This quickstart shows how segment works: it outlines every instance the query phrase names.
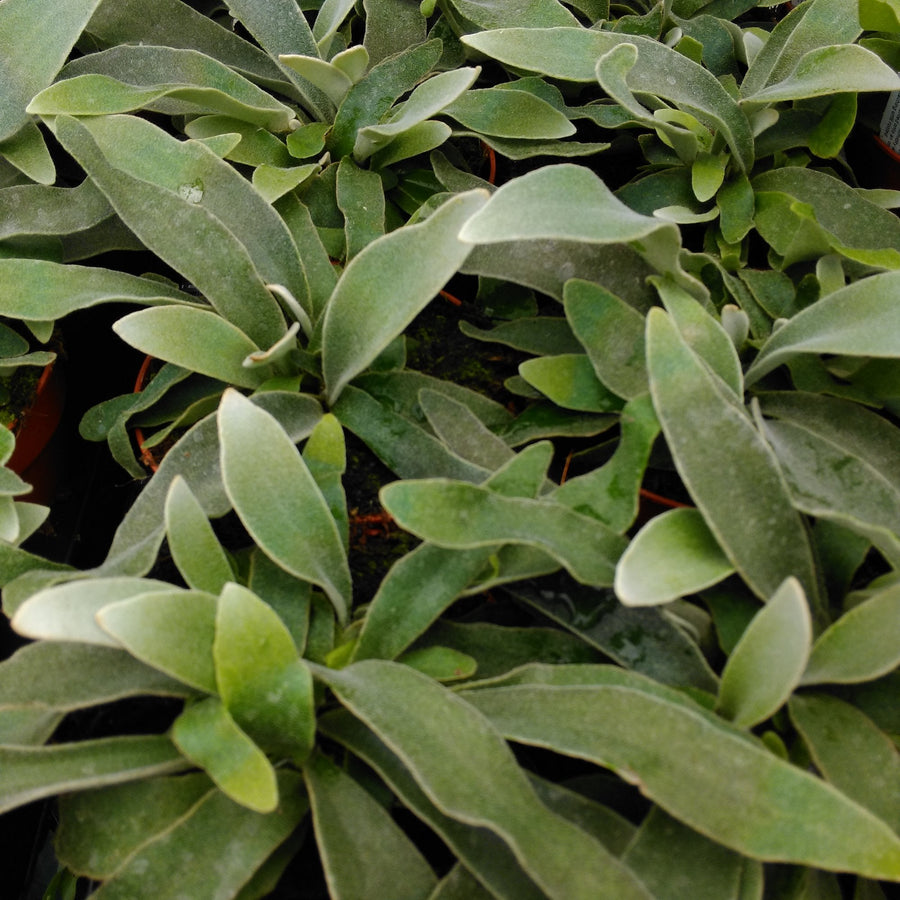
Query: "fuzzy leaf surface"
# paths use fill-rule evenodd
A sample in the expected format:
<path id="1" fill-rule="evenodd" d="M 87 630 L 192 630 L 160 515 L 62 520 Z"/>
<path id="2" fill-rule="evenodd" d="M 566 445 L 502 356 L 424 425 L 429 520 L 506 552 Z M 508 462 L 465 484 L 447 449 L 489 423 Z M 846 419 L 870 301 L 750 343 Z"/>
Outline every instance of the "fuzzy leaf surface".
<path id="1" fill-rule="evenodd" d="M 0 812 L 5 812 L 30 802 L 69 791 L 87 789 L 176 772 L 186 768 L 184 760 L 167 737 L 154 735 L 107 738 L 39 747 L 0 746 Z"/>
<path id="2" fill-rule="evenodd" d="M 680 475 L 720 546 L 752 589 L 763 598 L 773 595 L 787 576 L 796 575 L 814 606 L 817 593 L 811 550 L 802 520 L 793 506 L 773 455 L 736 399 L 725 394 L 711 373 L 684 341 L 674 323 L 661 310 L 652 310 L 648 316 L 647 344 L 651 391 L 656 411 Z"/>
<path id="3" fill-rule="evenodd" d="M 621 557 L 616 569 L 615 588 L 618 598 L 627 606 L 658 605 L 696 592 L 717 583 L 734 572 L 734 566 L 722 551 L 700 512 L 694 509 L 682 508 L 671 510 L 654 517 L 635 536 Z"/>
<path id="4" fill-rule="evenodd" d="M 758 859 L 788 861 L 833 870 L 853 871 L 871 877 L 896 879 L 900 874 L 900 839 L 885 823 L 818 778 L 770 753 L 764 746 L 674 691 L 639 683 L 638 676 L 630 675 L 622 684 L 564 686 L 536 684 L 467 691 L 462 694 L 509 739 L 556 750 L 613 769 L 677 819 L 729 848 Z"/>
<path id="5" fill-rule="evenodd" d="M 350 262 L 339 280 L 325 312 L 322 340 L 323 371 L 331 403 L 336 400 L 345 385 L 368 366 L 432 299 L 463 263 L 472 247 L 457 237 L 461 227 L 486 201 L 486 192 L 475 190 L 452 198 L 423 223 L 401 228 L 372 242 Z"/>
<path id="6" fill-rule="evenodd" d="M 596 898 L 598 892 L 611 891 L 616 897 L 650 899 L 640 882 L 599 843 L 565 819 L 554 814 L 540 802 L 503 740 L 469 704 L 450 693 L 427 677 L 395 663 L 367 660 L 337 672 L 321 670 L 317 673 L 337 694 L 338 698 L 393 748 L 410 770 L 417 782 L 443 812 L 470 825 L 486 826 L 506 842 L 550 897 L 568 900 Z M 387 697 L 404 696 L 404 705 L 384 701 Z"/>
<path id="7" fill-rule="evenodd" d="M 785 703 L 799 683 L 809 655 L 812 637 L 812 625 L 805 596 L 796 579 L 787 579 L 750 623 L 729 657 L 722 674 L 717 710 L 739 727 L 750 728 L 766 720 Z"/>
<path id="8" fill-rule="evenodd" d="M 427 900 L 437 882 L 436 876 L 421 854 L 384 808 L 355 780 L 322 755 L 316 755 L 304 768 L 316 835 L 331 896 L 338 900 L 351 900 L 362 897 L 391 897 L 397 900 Z"/>
<path id="9" fill-rule="evenodd" d="M 346 617 L 351 597 L 351 585 L 345 550 L 334 518 L 325 499 L 290 437 L 275 419 L 235 391 L 229 391 L 223 397 L 218 416 L 223 484 L 238 516 L 264 552 L 293 575 L 323 587 L 341 620 Z M 273 472 L 280 473 L 278 480 L 271 477 Z"/>

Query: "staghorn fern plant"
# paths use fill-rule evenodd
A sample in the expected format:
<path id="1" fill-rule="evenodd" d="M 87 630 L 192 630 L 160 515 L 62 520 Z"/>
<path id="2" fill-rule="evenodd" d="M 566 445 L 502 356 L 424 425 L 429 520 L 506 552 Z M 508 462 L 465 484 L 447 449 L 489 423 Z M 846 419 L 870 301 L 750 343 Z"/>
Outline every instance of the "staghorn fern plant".
<path id="1" fill-rule="evenodd" d="M 5 232 L 16 251 L 0 261 L 4 314 L 43 324 L 107 299 L 146 306 L 115 323 L 121 338 L 165 363 L 143 396 L 112 399 L 84 421 L 136 475 L 127 422 L 187 427 L 122 521 L 104 563 L 89 572 L 65 569 L 8 540 L 0 544 L 4 612 L 30 643 L 0 665 L 0 810 L 59 796 L 58 859 L 99 897 L 251 897 L 308 889 L 292 860 L 319 857 L 329 897 L 769 898 L 882 895 L 900 876 L 897 691 L 898 439 L 889 376 L 898 356 L 896 220 L 857 188 L 841 163 L 824 173 L 790 151 L 824 146 L 807 128 L 821 112 L 846 137 L 848 81 L 822 60 L 865 60 L 865 76 L 848 91 L 895 89 L 898 81 L 872 53 L 859 54 L 856 3 L 810 0 L 769 33 L 737 21 L 753 4 L 668 3 L 611 17 L 605 3 L 364 3 L 167 3 L 155 21 L 134 3 L 94 2 L 55 26 L 56 58 L 24 67 L 1 151 L 9 168 L 49 185 L 48 159 L 86 173 L 81 186 L 10 185 L 25 198 Z M 480 316 L 459 326 L 471 340 L 527 356 L 507 382 L 514 410 L 457 382 L 407 367 L 409 327 L 450 279 L 470 288 Z M 418 539 L 365 595 L 351 573 L 353 501 L 346 486 L 350 433 L 392 470 L 379 498 L 393 525 Z M 144 246 L 191 286 L 74 263 L 116 246 Z M 104 736 L 77 727 L 79 710 L 125 706 L 156 697 L 154 720 Z M 505 158 L 513 177 L 497 189 L 468 169 L 464 150 L 475 134 Z M 606 148 L 623 129 L 642 132 L 630 179 L 605 169 Z M 32 15 L 21 0 L 5 0 L 0 11 L 26 44 Z M 645 523 L 640 507 L 650 489 L 679 497 L 680 504 Z M 776 114 L 800 144 L 763 143 Z M 41 230 L 26 230 L 44 199 L 52 211 Z M 806 103 L 817 78 L 823 108 Z M 469 47 L 501 63 L 465 59 Z M 678 202 L 658 186 L 679 182 Z"/>

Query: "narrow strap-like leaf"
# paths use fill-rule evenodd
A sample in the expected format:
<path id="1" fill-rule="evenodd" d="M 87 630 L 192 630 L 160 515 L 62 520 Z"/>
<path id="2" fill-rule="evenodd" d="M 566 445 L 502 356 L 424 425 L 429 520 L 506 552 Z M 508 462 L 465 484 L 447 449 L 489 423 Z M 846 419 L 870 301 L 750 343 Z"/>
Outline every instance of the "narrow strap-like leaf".
<path id="1" fill-rule="evenodd" d="M 151 735 L 108 738 L 40 747 L 22 747 L 0 746 L 0 812 L 6 812 L 18 806 L 69 791 L 88 789 L 180 771 L 186 768 L 184 759 L 166 736 Z"/>
<path id="2" fill-rule="evenodd" d="M 321 492 L 290 437 L 273 417 L 235 391 L 224 394 L 218 415 L 223 483 L 226 491 L 243 523 L 265 553 L 295 576 L 321 586 L 328 595 L 340 619 L 346 618 L 351 598 L 351 584 L 346 555 L 337 525 Z M 276 481 L 269 476 L 277 470 L 283 477 Z"/>
<path id="3" fill-rule="evenodd" d="M 648 900 L 650 895 L 635 877 L 591 837 L 541 804 L 505 743 L 472 707 L 427 677 L 399 664 L 367 660 L 338 671 L 320 670 L 316 673 L 335 691 L 339 698 L 398 754 L 422 788 L 443 812 L 468 824 L 485 826 L 503 838 L 550 897 L 562 900 L 592 900 L 605 893 L 621 898 Z M 385 703 L 385 697 L 404 697 L 404 704 Z"/>
<path id="4" fill-rule="evenodd" d="M 818 595 L 811 550 L 804 525 L 791 500 L 774 456 L 735 397 L 730 397 L 682 338 L 675 325 L 662 310 L 652 310 L 648 316 L 647 344 L 651 391 L 656 411 L 678 471 L 720 546 L 752 589 L 764 599 L 772 595 L 790 574 L 799 579 L 814 609 L 818 609 Z"/>
<path id="5" fill-rule="evenodd" d="M 642 792 L 679 820 L 725 846 L 758 859 L 798 863 L 832 870 L 853 871 L 874 878 L 900 878 L 900 838 L 881 820 L 826 783 L 779 757 L 705 710 L 625 686 L 561 687 L 535 685 L 466 692 L 469 702 L 484 713 L 507 738 L 540 746 L 599 763 L 640 784 Z M 705 765 L 695 766 L 695 759 L 704 759 Z"/>
<path id="6" fill-rule="evenodd" d="M 331 897 L 335 900 L 353 900 L 366 896 L 395 898 L 399 900 L 427 900 L 437 881 L 436 876 L 419 851 L 382 806 L 353 778 L 324 756 L 317 754 L 303 769 L 310 798 L 317 841 Z"/>

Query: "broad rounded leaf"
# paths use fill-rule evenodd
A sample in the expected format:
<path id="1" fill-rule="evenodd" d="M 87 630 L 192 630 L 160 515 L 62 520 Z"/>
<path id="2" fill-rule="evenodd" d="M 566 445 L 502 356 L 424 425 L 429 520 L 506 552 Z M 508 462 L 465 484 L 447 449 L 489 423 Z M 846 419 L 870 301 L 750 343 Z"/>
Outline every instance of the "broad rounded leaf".
<path id="1" fill-rule="evenodd" d="M 230 799 L 256 812 L 267 813 L 274 811 L 278 804 L 279 796 L 275 770 L 262 752 L 232 720 L 221 700 L 214 696 L 187 707 L 174 723 L 172 729 L 172 739 L 185 756 L 205 771 Z"/>
<path id="2" fill-rule="evenodd" d="M 635 212 L 617 199 L 598 176 L 585 167 L 572 164 L 558 164 L 539 169 L 504 184 L 462 227 L 460 238 L 473 244 L 489 244 L 508 241 L 548 239 L 598 243 L 615 243 L 639 240 L 656 231 L 673 228 L 658 219 Z"/>
<path id="3" fill-rule="evenodd" d="M 215 625 L 216 597 L 200 591 L 188 591 L 171 587 L 166 591 L 148 592 L 134 598 L 107 605 L 96 614 L 99 626 L 140 660 L 191 686 L 213 694 L 217 689 L 212 653 Z"/>
<path id="4" fill-rule="evenodd" d="M 527 360 L 519 365 L 519 373 L 527 382 L 558 405 L 570 409 L 589 412 L 607 412 L 621 409 L 623 401 L 607 389 L 597 377 L 590 359 L 586 354 L 565 354 L 556 356 L 542 356 Z"/>
<path id="5" fill-rule="evenodd" d="M 812 636 L 812 625 L 806 599 L 798 582 L 792 578 L 787 580 L 752 620 L 732 652 L 723 671 L 718 700 L 718 711 L 740 727 L 753 727 L 771 716 L 785 703 L 799 683 L 809 655 Z"/>
<path id="6" fill-rule="evenodd" d="M 689 508 L 669 510 L 651 519 L 635 536 L 618 562 L 614 585 L 618 599 L 627 606 L 659 605 L 696 592 L 719 582 L 734 572 L 734 566 L 722 551 L 700 512 Z"/>
<path id="7" fill-rule="evenodd" d="M 847 612 L 820 635 L 813 646 L 801 683 L 807 685 L 826 683 L 855 683 L 874 679 L 891 671 L 900 663 L 900 642 L 897 631 L 897 624 L 900 619 L 900 586 L 892 586 L 878 592 L 867 600 Z"/>
<path id="8" fill-rule="evenodd" d="M 144 353 L 233 385 L 248 388 L 258 387 L 266 378 L 268 371 L 262 368 L 247 368 L 242 365 L 244 358 L 254 353 L 259 353 L 259 348 L 240 330 L 215 312 L 183 307 L 163 307 L 132 313 L 118 320 L 113 327 L 114 331 L 129 344 Z"/>

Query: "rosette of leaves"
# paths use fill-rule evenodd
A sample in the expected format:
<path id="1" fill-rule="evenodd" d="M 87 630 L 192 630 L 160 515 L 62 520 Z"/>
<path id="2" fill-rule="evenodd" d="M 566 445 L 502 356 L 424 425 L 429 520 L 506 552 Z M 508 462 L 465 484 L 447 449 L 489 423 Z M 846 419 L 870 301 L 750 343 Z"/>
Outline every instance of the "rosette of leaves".
<path id="1" fill-rule="evenodd" d="M 869 585 L 870 594 L 816 638 L 800 580 L 786 577 L 736 641 L 720 676 L 680 687 L 627 667 L 589 662 L 574 642 L 546 629 L 448 625 L 404 650 L 395 630 L 417 631 L 397 617 L 402 563 L 387 579 L 395 584 L 357 621 L 350 610 L 341 483 L 343 440 L 334 418 L 310 407 L 287 416 L 273 395 L 249 399 L 229 390 L 214 419 L 194 427 L 215 431 L 216 443 L 185 438 L 198 458 L 169 454 L 123 525 L 104 571 L 58 574 L 40 586 L 26 576 L 6 586 L 3 605 L 17 630 L 35 640 L 0 666 L 0 722 L 3 727 L 1 796 L 4 810 L 64 791 L 56 850 L 63 865 L 95 881 L 96 895 L 151 896 L 190 889 L 192 896 L 261 897 L 271 892 L 294 855 L 311 845 L 321 860 L 330 897 L 431 896 L 665 897 L 672 877 L 711 896 L 760 896 L 786 876 L 837 887 L 832 871 L 856 872 L 860 891 L 878 891 L 877 880 L 900 880 L 900 851 L 894 800 L 877 779 L 894 779 L 898 761 L 878 705 L 889 688 L 899 652 L 885 625 L 897 616 L 897 591 L 890 581 Z M 162 732 L 47 742 L 63 717 L 72 711 L 141 695 L 169 698 L 170 725 Z M 542 494 L 548 453 L 540 442 L 518 453 L 483 483 L 495 526 L 506 503 L 519 515 Z M 460 551 L 452 538 L 431 534 L 417 551 L 423 570 L 480 572 L 504 547 L 497 532 L 490 543 Z M 570 786 L 539 776 L 510 752 L 509 741 L 577 757 L 590 764 Z M 183 584 L 125 574 L 125 564 L 164 536 Z M 255 539 L 248 558 L 236 560 L 220 545 L 209 518 L 230 505 Z M 613 770 L 648 798 L 624 816 L 614 809 L 612 785 L 598 767 Z M 423 828 L 439 837 L 450 853 L 439 862 L 420 849 Z M 790 726 L 753 735 L 789 699 Z M 162 533 L 136 539 L 153 506 L 162 507 Z M 846 747 L 827 730 L 838 717 L 855 736 Z M 424 596 L 419 577 L 405 589 L 408 614 Z M 546 537 L 535 530 L 523 545 L 561 554 Z M 603 639 L 581 619 L 571 625 L 584 641 Z M 397 824 L 394 808 L 407 808 L 422 825 Z M 384 498 L 404 518 L 402 497 L 387 489 Z M 439 503 L 451 534 L 453 513 L 446 496 Z M 569 588 L 570 604 L 599 599 Z M 422 483 L 400 481 L 394 490 L 422 490 Z M 806 770 L 807 749 L 822 777 Z"/>
<path id="2" fill-rule="evenodd" d="M 135 476 L 143 473 L 130 447 L 127 426 L 154 430 L 150 447 L 212 410 L 224 383 L 253 388 L 273 378 L 322 379 L 317 356 L 324 309 L 342 270 L 365 246 L 413 216 L 423 218 L 452 194 L 488 184 L 441 156 L 423 166 L 422 157 L 451 138 L 453 121 L 461 138 L 480 136 L 552 146 L 575 129 L 554 98 L 527 79 L 497 89 L 470 90 L 479 68 L 444 64 L 441 39 L 428 37 L 426 17 L 407 3 L 384 0 L 367 4 L 361 20 L 352 3 L 328 3 L 307 18 L 293 3 L 229 4 L 243 37 L 219 17 L 204 15 L 177 0 L 167 0 L 158 21 L 148 21 L 140 4 L 93 4 L 78 20 L 55 22 L 60 46 L 79 48 L 67 64 L 21 76 L 18 93 L 36 92 L 17 112 L 39 139 L 48 128 L 88 177 L 77 187 L 11 186 L 5 190 L 11 203 L 4 238 L 11 257 L 9 282 L 22 278 L 23 256 L 70 264 L 105 250 L 147 248 L 184 279 L 181 286 L 199 296 L 194 305 L 211 316 L 164 314 L 121 323 L 122 337 L 151 354 L 164 341 L 166 365 L 141 396 L 119 397 L 92 412 L 81 431 L 87 438 L 108 440 L 117 459 Z M 49 309 L 61 312 L 108 300 L 132 300 L 130 293 L 78 292 L 76 300 L 60 300 L 58 283 L 90 272 L 45 267 L 55 278 L 30 296 L 27 313 L 11 303 L 4 313 L 47 321 Z M 10 38 L 26 47 L 38 30 L 38 12 L 19 12 L 17 3 L 5 7 Z M 437 290 L 455 269 L 448 259 L 419 280 Z M 184 295 L 169 285 L 156 292 L 181 300 Z M 32 222 L 36 208 L 49 211 Z M 362 43 L 351 41 L 362 27 Z"/>
<path id="3" fill-rule="evenodd" d="M 580 90 L 578 114 L 603 127 L 637 130 L 647 169 L 619 191 L 620 198 L 637 210 L 683 224 L 706 223 L 703 245 L 731 272 L 748 264 L 748 235 L 756 231 L 771 248 L 768 263 L 779 269 L 814 259 L 831 250 L 870 265 L 884 265 L 868 253 L 854 253 L 852 249 L 885 245 L 867 231 L 867 222 L 888 223 L 889 241 L 896 241 L 896 222 L 877 203 L 893 204 L 894 198 L 856 194 L 842 179 L 840 152 L 855 123 L 858 93 L 898 90 L 897 72 L 858 40 L 863 33 L 857 3 L 849 0 L 797 4 L 771 31 L 714 16 L 693 3 L 658 4 L 642 17 L 623 17 L 594 27 L 502 28 L 463 35 L 462 44 L 515 70 L 536 73 L 552 81 L 592 86 Z M 832 205 L 838 199 L 847 215 L 837 223 Z M 735 4 L 729 15 L 743 13 L 754 4 Z M 808 166 L 808 179 L 795 173 Z"/>

